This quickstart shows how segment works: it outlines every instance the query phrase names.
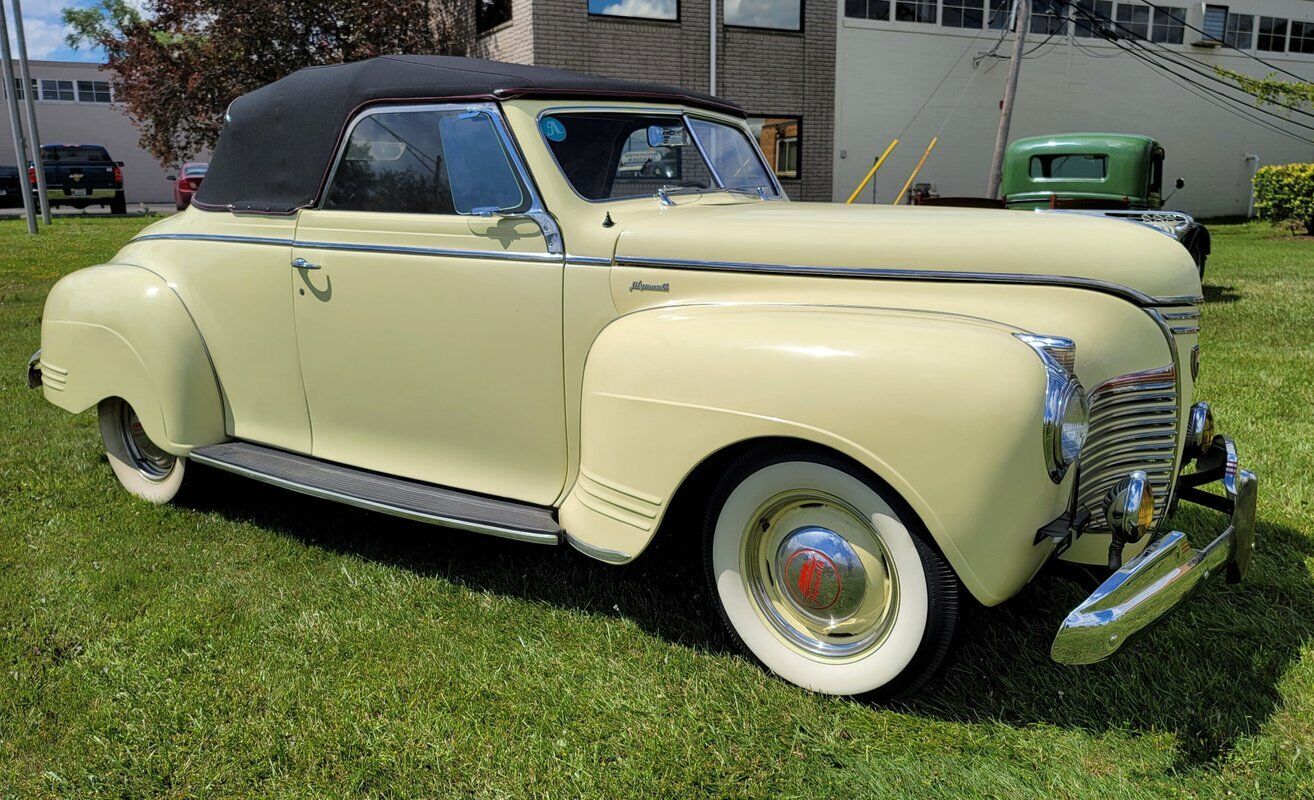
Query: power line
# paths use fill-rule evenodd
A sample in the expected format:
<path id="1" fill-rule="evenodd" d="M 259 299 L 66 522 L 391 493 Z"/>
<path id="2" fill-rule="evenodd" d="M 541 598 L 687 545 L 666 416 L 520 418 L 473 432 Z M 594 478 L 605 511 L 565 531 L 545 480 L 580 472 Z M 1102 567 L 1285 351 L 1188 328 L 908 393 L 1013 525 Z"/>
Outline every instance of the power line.
<path id="1" fill-rule="evenodd" d="M 1306 78 L 1234 46 L 1224 40 L 1222 45 L 1268 67 L 1292 77 L 1303 83 L 1309 82 Z M 1185 27 L 1206 36 L 1211 35 L 1204 30 L 1191 25 L 1168 9 L 1164 8 L 1146 0 L 1141 0 L 1148 6 L 1167 15 L 1180 22 Z M 1223 35 L 1226 37 L 1226 30 Z"/>
<path id="2" fill-rule="evenodd" d="M 1110 39 L 1111 43 L 1155 71 L 1173 78 L 1184 88 L 1214 105 L 1242 119 L 1261 126 L 1269 130 L 1305 144 L 1314 144 L 1314 140 L 1306 138 L 1297 133 L 1284 129 L 1268 120 L 1249 114 L 1253 110 L 1259 110 L 1237 99 L 1221 93 L 1184 75 L 1178 73 L 1153 60 L 1153 56 L 1125 46 L 1117 39 Z M 1278 115 L 1273 115 L 1288 122 L 1308 128 L 1310 127 Z M 1233 104 L 1226 105 L 1219 100 Z"/>
<path id="3" fill-rule="evenodd" d="M 1118 37 L 1106 34 L 1105 38 L 1128 52 L 1133 52 L 1119 44 L 1121 40 L 1142 51 L 1149 57 L 1163 60 L 1185 69 L 1230 89 L 1251 96 L 1232 83 L 1213 74 L 1196 68 L 1178 59 L 1175 53 L 1162 45 L 1150 41 L 1150 45 L 1156 45 L 1163 53 L 1154 52 L 1147 47 L 1144 39 L 1140 37 L 1130 28 L 1100 13 L 1077 6 L 1073 0 L 1060 0 L 1092 19 L 1108 23 L 1130 34 L 1125 37 Z M 1258 105 L 1252 109 L 1306 129 L 1314 131 L 1314 127 L 1291 119 L 1284 115 Z M 1314 117 L 1314 114 L 1299 107 L 1274 101 L 1273 104 L 1308 117 Z M 1186 59 L 1196 64 L 1201 63 Z"/>

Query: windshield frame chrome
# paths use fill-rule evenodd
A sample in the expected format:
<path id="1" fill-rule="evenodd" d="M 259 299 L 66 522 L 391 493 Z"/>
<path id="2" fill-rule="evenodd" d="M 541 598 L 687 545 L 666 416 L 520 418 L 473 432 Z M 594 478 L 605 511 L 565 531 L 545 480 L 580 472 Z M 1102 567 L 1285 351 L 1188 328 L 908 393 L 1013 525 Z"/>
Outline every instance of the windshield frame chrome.
<path id="1" fill-rule="evenodd" d="M 750 191 L 725 187 L 689 122 L 693 118 L 737 128 L 746 138 L 771 182 L 775 196 L 760 198 L 769 201 L 789 201 L 774 171 L 770 167 L 758 142 L 746 125 L 737 124 L 733 119 L 682 107 L 665 105 L 647 106 L 570 105 L 544 108 L 535 115 L 535 127 L 538 131 L 538 136 L 564 183 L 577 198 L 586 203 L 599 204 L 653 200 L 666 204 L 657 192 L 619 197 L 591 199 L 580 194 L 564 171 L 540 127 L 543 118 L 552 114 L 583 113 L 629 114 L 678 117 L 686 127 L 711 175 L 720 185 L 714 188 L 700 189 L 689 187 L 672 187 L 666 190 L 666 195 L 727 193 L 762 197 Z"/>

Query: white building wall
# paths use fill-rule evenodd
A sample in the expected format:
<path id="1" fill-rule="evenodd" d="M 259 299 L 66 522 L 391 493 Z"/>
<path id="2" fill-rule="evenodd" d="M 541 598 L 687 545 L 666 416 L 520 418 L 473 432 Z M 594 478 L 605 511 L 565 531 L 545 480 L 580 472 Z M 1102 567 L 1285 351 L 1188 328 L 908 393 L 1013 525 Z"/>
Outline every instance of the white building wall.
<path id="1" fill-rule="evenodd" d="M 1000 59 L 984 59 L 974 71 L 973 59 L 999 41 L 1000 30 L 963 31 L 927 24 L 846 19 L 841 2 L 838 35 L 834 198 L 844 201 L 885 147 L 897 136 L 902 140 L 878 174 L 875 201 L 891 203 L 937 130 L 941 139 L 916 181 L 933 183 L 941 195 L 984 196 L 1012 41 L 1011 34 L 999 49 Z M 1057 36 L 1023 61 L 1010 139 L 1052 133 L 1088 131 L 1146 134 L 1159 140 L 1166 150 L 1165 189 L 1179 176 L 1187 183 L 1167 204 L 1203 217 L 1247 213 L 1252 164 L 1245 161 L 1246 154 L 1258 155 L 1260 165 L 1314 160 L 1314 145 L 1295 141 L 1238 118 L 1181 88 L 1177 83 L 1101 39 L 1072 38 L 1070 20 L 1068 36 Z M 1191 59 L 1209 72 L 1215 64 L 1260 77 L 1272 70 L 1227 48 L 1205 49 L 1188 44 L 1202 37 L 1188 28 L 1184 45 L 1167 45 L 1179 60 Z M 1263 0 L 1231 11 L 1314 21 L 1314 2 L 1303 0 Z M 1304 77 L 1314 79 L 1314 56 L 1249 51 Z M 1187 24 L 1202 28 L 1202 4 L 1190 5 Z M 1314 131 L 1276 121 L 1314 141 Z M 1044 35 L 1028 34 L 1027 51 L 1042 43 Z M 1291 118 L 1314 127 L 1314 118 L 1293 114 Z M 870 186 L 860 201 L 872 202 Z M 1192 75 L 1198 82 L 1213 84 L 1202 76 Z"/>
<path id="2" fill-rule="evenodd" d="M 138 144 L 139 133 L 119 104 L 45 100 L 39 92 L 35 97 L 39 132 L 43 144 L 75 143 L 104 145 L 114 159 L 123 162 L 125 194 L 128 203 L 173 202 L 172 184 L 165 177 L 176 172 L 163 167 Z M 109 73 L 100 64 L 33 60 L 29 62 L 31 77 L 40 85 L 41 79 L 81 81 L 110 81 Z M 15 164 L 15 155 L 7 113 L 0 113 L 0 164 Z M 26 114 L 20 104 L 20 117 L 26 134 Z M 14 61 L 14 72 L 17 80 L 19 63 Z M 26 157 L 20 164 L 26 166 Z"/>

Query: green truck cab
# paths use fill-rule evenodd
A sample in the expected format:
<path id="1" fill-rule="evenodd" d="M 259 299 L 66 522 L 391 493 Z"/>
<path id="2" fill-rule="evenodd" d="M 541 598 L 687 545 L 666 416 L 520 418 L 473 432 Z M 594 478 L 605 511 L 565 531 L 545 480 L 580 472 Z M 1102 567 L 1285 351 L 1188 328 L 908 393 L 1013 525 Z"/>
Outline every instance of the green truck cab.
<path id="1" fill-rule="evenodd" d="M 1038 209 L 1113 216 L 1156 226 L 1177 238 L 1189 250 L 1203 276 L 1204 264 L 1210 250 L 1209 231 L 1181 212 L 1163 211 L 1164 148 L 1150 136 L 1107 133 L 1068 133 L 1024 138 L 1013 141 L 1006 151 L 1001 187 L 1003 205 L 1012 209 Z M 1185 184 L 1177 178 L 1176 189 Z"/>

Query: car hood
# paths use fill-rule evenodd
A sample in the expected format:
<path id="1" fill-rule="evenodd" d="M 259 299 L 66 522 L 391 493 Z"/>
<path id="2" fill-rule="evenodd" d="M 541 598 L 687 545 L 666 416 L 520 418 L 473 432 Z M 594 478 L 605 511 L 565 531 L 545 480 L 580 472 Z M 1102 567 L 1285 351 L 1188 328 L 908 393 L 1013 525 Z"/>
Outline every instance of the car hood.
<path id="1" fill-rule="evenodd" d="M 1001 276 L 1013 281 L 1053 282 L 1056 277 L 1078 285 L 1126 287 L 1133 294 L 1159 299 L 1201 296 L 1201 284 L 1192 258 L 1178 242 L 1163 233 L 1135 223 L 1096 217 L 1016 211 L 764 201 L 719 201 L 710 196 L 702 199 L 679 198 L 677 205 L 625 216 L 615 250 L 618 263 L 680 262 L 681 267 L 705 264 L 712 268 L 791 267 L 816 269 L 820 274 L 857 275 L 865 271 L 913 271 L 938 273 L 949 279 L 976 275 Z"/>

